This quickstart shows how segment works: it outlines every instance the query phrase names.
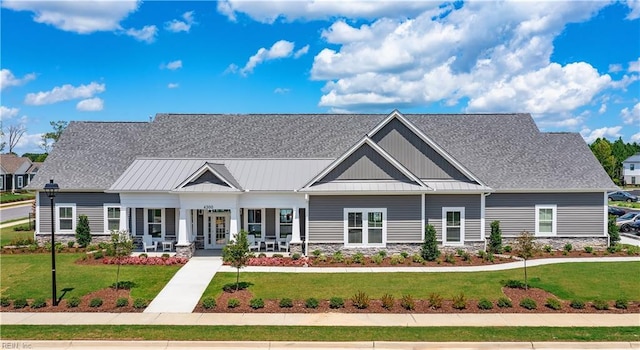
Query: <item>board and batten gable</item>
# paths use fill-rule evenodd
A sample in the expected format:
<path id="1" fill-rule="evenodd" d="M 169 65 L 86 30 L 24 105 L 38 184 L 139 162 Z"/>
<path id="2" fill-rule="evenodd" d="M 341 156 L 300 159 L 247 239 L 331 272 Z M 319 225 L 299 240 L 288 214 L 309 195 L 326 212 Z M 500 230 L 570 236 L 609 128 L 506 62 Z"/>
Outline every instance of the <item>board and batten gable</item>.
<path id="1" fill-rule="evenodd" d="M 55 206 L 63 204 L 73 204 L 76 208 L 76 224 L 80 215 L 87 215 L 88 217 L 91 233 L 96 234 L 101 234 L 105 233 L 104 219 L 104 204 L 116 204 L 120 203 L 120 199 L 119 194 L 111 193 L 89 192 L 58 192 L 55 197 Z M 39 230 L 39 234 L 47 233 L 51 233 L 51 217 L 50 198 L 43 192 L 39 192 L 39 219 L 40 223 Z M 56 218 L 60 215 L 56 213 Z"/>
<path id="2" fill-rule="evenodd" d="M 425 196 L 425 224 L 433 225 L 436 231 L 436 236 L 438 241 L 442 241 L 442 207 L 461 207 L 465 208 L 464 242 L 478 241 L 482 241 L 480 226 L 481 228 L 481 194 L 456 194 L 436 195 L 429 194 Z"/>
<path id="3" fill-rule="evenodd" d="M 371 137 L 371 139 L 420 179 L 452 179 L 460 181 L 468 181 L 470 180 L 440 154 L 417 135 L 398 120 L 394 118 Z"/>
<path id="4" fill-rule="evenodd" d="M 344 208 L 387 208 L 387 243 L 422 242 L 421 211 L 421 195 L 361 195 L 353 196 L 345 195 L 325 196 L 312 194 L 309 198 L 309 221 L 308 238 L 310 243 L 344 243 Z"/>
<path id="5" fill-rule="evenodd" d="M 607 219 L 604 208 L 604 193 L 593 192 L 591 193 L 493 193 L 485 198 L 485 218 L 486 232 L 490 232 L 490 223 L 496 220 L 500 221 L 500 226 L 503 236 L 510 237 L 515 237 L 525 230 L 533 234 L 535 233 L 535 205 L 557 205 L 557 237 L 570 237 L 607 236 L 603 224 Z"/>

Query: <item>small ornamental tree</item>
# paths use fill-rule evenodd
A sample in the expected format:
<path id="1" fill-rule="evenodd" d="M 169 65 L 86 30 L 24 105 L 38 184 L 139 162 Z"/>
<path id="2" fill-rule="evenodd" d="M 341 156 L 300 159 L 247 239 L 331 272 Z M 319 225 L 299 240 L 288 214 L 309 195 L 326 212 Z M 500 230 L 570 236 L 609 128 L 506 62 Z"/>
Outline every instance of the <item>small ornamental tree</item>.
<path id="1" fill-rule="evenodd" d="M 608 232 L 610 239 L 610 246 L 615 246 L 620 240 L 619 228 L 616 224 L 616 220 L 615 216 L 610 215 L 608 219 Z"/>
<path id="2" fill-rule="evenodd" d="M 502 253 L 502 233 L 500 227 L 500 221 L 492 221 L 491 224 L 491 232 L 489 240 L 489 245 L 488 249 L 490 253 L 498 254 Z"/>
<path id="3" fill-rule="evenodd" d="M 241 230 L 236 236 L 235 240 L 231 240 L 231 242 L 224 247 L 223 252 L 223 258 L 225 262 L 229 262 L 231 266 L 235 267 L 237 270 L 236 287 L 236 291 L 238 291 L 239 283 L 239 277 L 240 269 L 246 265 L 251 255 L 247 238 L 247 231 Z"/>
<path id="4" fill-rule="evenodd" d="M 427 225 L 425 228 L 425 239 L 421 251 L 422 258 L 428 261 L 434 261 L 440 256 L 440 252 L 437 245 L 436 231 L 433 225 Z"/>
<path id="5" fill-rule="evenodd" d="M 515 248 L 517 252 L 517 256 L 524 260 L 524 276 L 525 290 L 528 289 L 527 276 L 527 260 L 531 258 L 536 254 L 539 249 L 538 245 L 536 244 L 534 235 L 533 235 L 527 231 L 523 231 L 516 239 L 515 244 Z"/>
<path id="6" fill-rule="evenodd" d="M 92 238 L 91 235 L 89 223 L 87 215 L 82 214 L 79 217 L 78 223 L 76 229 L 76 242 L 82 247 L 86 247 L 90 243 Z"/>
<path id="7" fill-rule="evenodd" d="M 116 285 L 116 294 L 119 287 L 119 277 L 121 262 L 121 258 L 124 257 L 129 256 L 133 250 L 133 242 L 127 230 L 115 231 L 117 230 L 111 230 L 111 242 L 113 249 L 113 251 L 117 261 Z"/>

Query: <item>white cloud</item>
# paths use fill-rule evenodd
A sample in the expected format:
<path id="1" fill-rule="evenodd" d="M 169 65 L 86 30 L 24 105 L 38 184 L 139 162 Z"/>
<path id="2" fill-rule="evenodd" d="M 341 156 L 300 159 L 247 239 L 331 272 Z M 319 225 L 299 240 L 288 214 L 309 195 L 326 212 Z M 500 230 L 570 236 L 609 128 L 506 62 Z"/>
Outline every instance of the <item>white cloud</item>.
<path id="1" fill-rule="evenodd" d="M 623 69 L 622 65 L 620 64 L 610 64 L 608 70 L 608 72 L 613 73 L 621 72 Z"/>
<path id="2" fill-rule="evenodd" d="M 179 86 L 179 84 L 177 83 L 170 83 L 166 86 L 170 89 L 178 88 Z"/>
<path id="3" fill-rule="evenodd" d="M 180 60 L 175 60 L 177 61 L 173 61 L 166 64 L 167 65 L 163 64 L 161 66 L 162 69 L 176 70 L 180 68 L 182 68 L 182 61 Z"/>
<path id="4" fill-rule="evenodd" d="M 44 92 L 32 93 L 27 94 L 24 103 L 28 105 L 42 105 L 51 104 L 63 101 L 82 98 L 83 99 L 90 98 L 97 94 L 106 91 L 105 84 L 99 84 L 95 82 L 92 82 L 87 85 L 82 85 L 75 87 L 69 84 L 66 84 L 62 86 L 53 88 L 52 90 Z"/>
<path id="5" fill-rule="evenodd" d="M 154 42 L 157 34 L 157 27 L 154 25 L 148 25 L 140 29 L 136 29 L 132 28 L 125 30 L 125 34 L 134 38 L 139 41 L 150 43 Z"/>
<path id="6" fill-rule="evenodd" d="M 13 86 L 17 86 L 22 85 L 30 81 L 35 79 L 36 75 L 33 73 L 28 74 L 21 78 L 16 78 L 12 72 L 8 69 L 0 69 L 0 90 L 3 90 L 8 87 Z"/>
<path id="7" fill-rule="evenodd" d="M 620 115 L 622 116 L 624 124 L 632 124 L 638 126 L 640 126 L 640 103 L 636 103 L 630 111 L 629 108 L 627 108 L 622 109 Z"/>
<path id="8" fill-rule="evenodd" d="M 285 94 L 291 91 L 290 90 L 289 88 L 276 88 L 274 91 L 275 94 Z"/>
<path id="9" fill-rule="evenodd" d="M 605 113 L 607 109 L 607 106 L 604 102 L 600 107 L 598 111 L 599 114 L 601 114 Z"/>
<path id="10" fill-rule="evenodd" d="M 224 74 L 234 74 L 238 72 L 239 71 L 239 67 L 235 64 L 230 64 L 225 70 L 223 73 Z"/>
<path id="11" fill-rule="evenodd" d="M 311 46 L 307 45 L 299 49 L 294 53 L 293 57 L 296 59 L 308 53 L 309 47 Z"/>
<path id="12" fill-rule="evenodd" d="M 640 131 L 639 133 L 633 134 L 631 137 L 630 141 L 633 142 L 640 142 Z"/>
<path id="13" fill-rule="evenodd" d="M 77 103 L 76 108 L 79 111 L 99 111 L 103 110 L 104 106 L 104 102 L 101 98 L 95 97 L 94 98 L 82 100 Z"/>
<path id="14" fill-rule="evenodd" d="M 19 109 L 17 108 L 9 108 L 4 106 L 0 106 L 0 119 L 3 120 L 9 119 L 14 117 L 18 115 Z"/>
<path id="15" fill-rule="evenodd" d="M 630 62 L 629 63 L 628 73 L 636 72 L 640 72 L 640 58 L 638 58 L 638 60 Z"/>
<path id="16" fill-rule="evenodd" d="M 620 132 L 622 128 L 621 126 L 617 126 L 613 127 L 605 127 L 593 130 L 587 129 L 583 129 L 580 133 L 585 141 L 585 142 L 590 143 L 594 142 L 598 138 L 617 138 L 621 136 Z"/>
<path id="17" fill-rule="evenodd" d="M 631 9 L 626 18 L 628 20 L 633 20 L 639 18 L 640 18 L 640 1 L 638 0 L 626 0 L 624 3 Z"/>
<path id="18" fill-rule="evenodd" d="M 280 40 L 272 45 L 269 49 L 264 48 L 260 48 L 255 55 L 251 56 L 246 64 L 240 71 L 241 75 L 246 75 L 253 72 L 254 68 L 259 64 L 265 61 L 288 57 L 292 54 L 294 47 L 294 43 L 284 40 Z"/>
<path id="19" fill-rule="evenodd" d="M 192 25 L 195 23 L 193 17 L 193 11 L 188 11 L 183 14 L 182 17 L 184 21 L 174 19 L 170 21 L 165 23 L 165 29 L 172 32 L 189 32 Z"/>
<path id="20" fill-rule="evenodd" d="M 100 0 L 88 1 L 35 1 L 5 0 L 1 3 L 3 8 L 19 11 L 28 11 L 34 13 L 33 20 L 37 22 L 51 25 L 59 29 L 82 34 L 86 34 L 98 31 L 111 31 L 121 29 L 120 22 L 131 13 L 137 10 L 140 2 L 136 0 L 129 0 L 107 1 Z"/>

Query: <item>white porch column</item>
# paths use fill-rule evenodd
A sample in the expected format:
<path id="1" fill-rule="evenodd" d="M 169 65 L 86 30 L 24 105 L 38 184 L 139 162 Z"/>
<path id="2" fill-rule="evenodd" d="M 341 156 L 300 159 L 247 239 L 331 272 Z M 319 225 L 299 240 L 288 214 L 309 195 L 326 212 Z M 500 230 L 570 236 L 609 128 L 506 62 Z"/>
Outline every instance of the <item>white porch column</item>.
<path id="1" fill-rule="evenodd" d="M 299 208 L 297 207 L 293 207 L 293 212 L 292 233 L 292 238 L 290 243 L 301 243 L 300 232 L 299 210 Z"/>
<path id="2" fill-rule="evenodd" d="M 238 213 L 238 209 L 236 208 L 231 208 L 230 211 L 230 223 L 229 232 L 230 234 L 229 241 L 235 241 L 235 240 L 237 236 L 239 226 Z"/>
<path id="3" fill-rule="evenodd" d="M 120 206 L 120 211 L 119 230 L 122 231 L 127 230 L 128 232 L 128 223 L 127 225 L 128 219 L 128 208 L 124 206 Z"/>
<path id="4" fill-rule="evenodd" d="M 189 244 L 188 238 L 187 225 L 187 209 L 181 208 L 180 207 L 179 214 L 179 218 L 178 237 L 178 241 L 177 245 L 185 245 L 185 246 Z"/>

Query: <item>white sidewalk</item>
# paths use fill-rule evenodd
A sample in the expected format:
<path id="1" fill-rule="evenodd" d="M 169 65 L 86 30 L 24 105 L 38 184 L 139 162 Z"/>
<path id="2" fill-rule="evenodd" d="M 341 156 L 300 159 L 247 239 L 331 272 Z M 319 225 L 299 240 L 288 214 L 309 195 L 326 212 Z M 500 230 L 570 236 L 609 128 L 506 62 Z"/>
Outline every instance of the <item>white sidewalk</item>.
<path id="1" fill-rule="evenodd" d="M 179 270 L 145 310 L 144 313 L 191 313 L 197 304 L 206 288 L 215 274 L 222 265 L 222 261 L 221 257 L 193 257 Z"/>

